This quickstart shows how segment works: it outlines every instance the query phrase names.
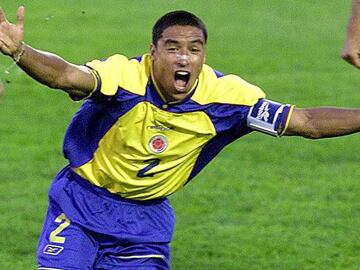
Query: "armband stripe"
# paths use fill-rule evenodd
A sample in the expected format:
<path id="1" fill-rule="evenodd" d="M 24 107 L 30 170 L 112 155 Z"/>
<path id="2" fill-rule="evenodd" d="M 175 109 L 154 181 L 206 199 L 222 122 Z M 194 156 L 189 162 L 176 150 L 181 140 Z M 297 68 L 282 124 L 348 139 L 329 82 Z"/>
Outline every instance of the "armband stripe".
<path id="1" fill-rule="evenodd" d="M 90 71 L 94 78 L 95 82 L 94 88 L 93 88 L 92 92 L 93 92 L 100 89 L 101 85 L 101 80 L 98 73 L 96 73 L 98 72 L 92 69 L 90 69 Z"/>
<path id="2" fill-rule="evenodd" d="M 73 96 L 70 95 L 70 98 L 75 102 L 80 102 L 86 99 L 88 99 L 90 98 L 101 89 L 101 80 L 99 75 L 96 70 L 92 69 L 91 67 L 85 66 L 90 72 L 94 79 L 95 83 L 94 82 L 94 87 L 87 96 L 83 97 L 79 97 L 75 95 Z"/>
<path id="3" fill-rule="evenodd" d="M 83 97 L 79 97 L 76 95 L 69 95 L 73 102 L 80 102 L 91 97 L 97 92 L 101 89 L 101 80 L 99 75 L 96 70 L 95 70 L 90 67 L 85 65 L 85 66 L 89 71 L 93 77 L 95 82 L 94 84 L 94 88 L 89 92 L 87 96 Z"/>
<path id="4" fill-rule="evenodd" d="M 284 115 L 283 117 L 283 121 L 281 122 L 285 123 L 281 126 L 283 126 L 281 133 L 280 132 L 279 136 L 282 136 L 286 131 L 288 127 L 290 120 L 292 114 L 295 107 L 293 104 L 288 110 L 287 115 Z"/>
<path id="5" fill-rule="evenodd" d="M 97 71 L 92 68 L 87 66 L 93 77 L 95 81 L 95 84 L 93 90 L 92 89 L 91 94 L 95 92 L 100 90 L 101 88 L 101 79 Z"/>
<path id="6" fill-rule="evenodd" d="M 95 81 L 94 87 L 92 91 L 85 97 L 82 99 L 88 99 L 96 95 L 100 92 L 102 84 L 102 82 L 99 73 L 94 69 L 92 67 L 86 66 L 89 70 L 93 77 Z"/>

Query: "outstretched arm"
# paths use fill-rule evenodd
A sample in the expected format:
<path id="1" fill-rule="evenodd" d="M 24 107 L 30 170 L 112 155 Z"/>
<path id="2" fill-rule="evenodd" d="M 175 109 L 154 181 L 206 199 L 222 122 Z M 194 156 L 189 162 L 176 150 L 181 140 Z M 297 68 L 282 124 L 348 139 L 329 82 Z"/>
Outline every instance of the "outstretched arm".
<path id="1" fill-rule="evenodd" d="M 50 53 L 37 50 L 24 43 L 24 25 L 25 7 L 19 7 L 15 25 L 7 21 L 5 14 L 0 7 L 0 51 L 4 54 L 10 56 L 26 73 L 39 82 L 53 88 L 65 90 L 73 99 L 80 99 L 89 95 L 90 92 L 94 89 L 95 83 L 94 77 L 91 72 L 87 67 L 71 64 L 60 57 Z"/>
<path id="2" fill-rule="evenodd" d="M 353 0 L 352 12 L 348 26 L 347 34 L 344 46 L 341 54 L 342 58 L 351 64 L 360 69 L 360 0 Z"/>
<path id="3" fill-rule="evenodd" d="M 299 109 L 295 108 L 292 114 L 286 131 L 284 135 L 295 135 L 313 139 L 341 136 L 353 133 L 360 131 L 360 109 L 327 108 Z"/>

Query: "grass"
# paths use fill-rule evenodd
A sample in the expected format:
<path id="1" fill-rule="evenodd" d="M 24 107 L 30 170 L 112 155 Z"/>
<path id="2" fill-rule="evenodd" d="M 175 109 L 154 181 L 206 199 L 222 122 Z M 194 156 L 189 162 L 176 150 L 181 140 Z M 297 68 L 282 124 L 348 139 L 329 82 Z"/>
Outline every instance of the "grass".
<path id="1" fill-rule="evenodd" d="M 360 266 L 360 211 L 358 196 L 360 189 L 358 161 L 358 135 L 317 141 L 294 138 L 277 139 L 254 133 L 232 144 L 185 188 L 171 197 L 177 216 L 176 229 L 172 246 L 172 265 L 174 270 L 185 269 L 356 269 Z M 102 58 L 118 52 L 130 56 L 138 55 L 148 50 L 152 25 L 157 18 L 169 10 L 186 9 L 198 14 L 206 22 L 210 34 L 207 49 L 207 63 L 226 73 L 234 73 L 263 88 L 271 99 L 295 104 L 300 107 L 332 105 L 357 107 L 360 102 L 358 91 L 360 80 L 358 71 L 341 60 L 339 56 L 343 41 L 351 3 L 300 0 L 234 1 L 166 1 L 154 0 L 149 3 L 142 1 L 82 1 L 59 0 L 47 1 L 13 0 L 1 4 L 10 21 L 14 21 L 17 5 L 26 5 L 26 42 L 37 48 L 54 52 L 75 63 L 82 63 L 95 58 Z M 12 61 L 1 55 L 0 60 L 0 79 L 5 82 L 6 92 L 0 111 L 0 269 L 34 269 L 36 265 L 36 247 L 47 205 L 47 192 L 51 179 L 66 162 L 61 151 L 63 134 L 79 104 L 70 102 L 65 94 L 48 89 L 33 81 L 15 67 L 8 76 L 3 71 Z"/>

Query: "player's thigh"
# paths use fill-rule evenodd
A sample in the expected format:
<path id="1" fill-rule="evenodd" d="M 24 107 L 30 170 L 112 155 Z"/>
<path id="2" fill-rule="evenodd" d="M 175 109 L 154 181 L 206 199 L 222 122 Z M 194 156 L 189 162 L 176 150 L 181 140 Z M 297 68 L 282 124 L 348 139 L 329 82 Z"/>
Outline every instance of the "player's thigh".
<path id="1" fill-rule="evenodd" d="M 88 269 L 94 269 L 94 263 L 96 259 L 98 247 L 96 242 L 81 228 L 69 220 L 66 215 L 56 208 L 50 206 L 44 223 L 38 246 L 38 269 L 68 269 L 66 270 L 79 269 L 83 270 Z"/>

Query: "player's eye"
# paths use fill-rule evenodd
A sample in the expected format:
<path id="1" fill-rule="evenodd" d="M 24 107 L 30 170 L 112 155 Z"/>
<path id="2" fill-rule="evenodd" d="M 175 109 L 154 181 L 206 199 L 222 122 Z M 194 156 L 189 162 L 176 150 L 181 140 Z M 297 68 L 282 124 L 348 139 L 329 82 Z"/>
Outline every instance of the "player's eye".
<path id="1" fill-rule="evenodd" d="M 176 52 L 179 50 L 175 47 L 168 47 L 167 50 L 169 52 Z"/>
<path id="2" fill-rule="evenodd" d="M 200 49 L 196 47 L 192 47 L 194 48 L 191 48 L 191 52 L 193 53 L 197 53 L 200 52 Z"/>

